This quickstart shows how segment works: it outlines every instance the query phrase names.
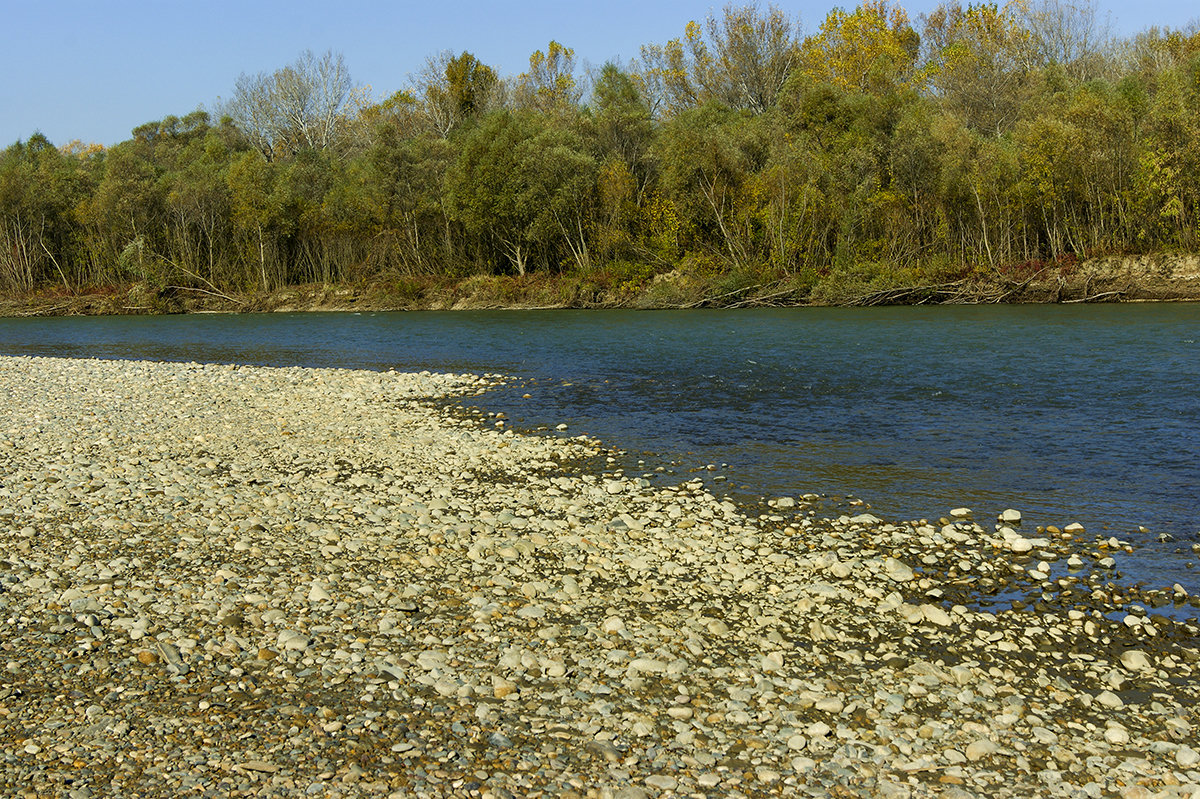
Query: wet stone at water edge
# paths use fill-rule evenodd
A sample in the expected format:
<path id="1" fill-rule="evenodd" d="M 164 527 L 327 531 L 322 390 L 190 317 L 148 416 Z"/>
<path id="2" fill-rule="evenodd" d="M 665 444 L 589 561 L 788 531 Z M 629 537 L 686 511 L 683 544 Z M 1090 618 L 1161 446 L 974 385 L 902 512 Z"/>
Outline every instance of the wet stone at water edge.
<path id="1" fill-rule="evenodd" d="M 778 497 L 760 514 L 722 498 L 696 479 L 668 487 L 577 466 L 619 455 L 583 436 L 529 437 L 469 419 L 429 401 L 484 393 L 502 377 L 0 357 L 0 745 L 0 796 L 666 797 L 671 796 L 1200 797 L 1197 629 L 1187 593 L 1141 591 L 1112 577 L 1126 546 L 1078 529 L 1032 529 L 1008 509 L 954 509 L 938 521 L 894 522 L 863 513 L 826 519 L 809 513 L 814 496 Z"/>

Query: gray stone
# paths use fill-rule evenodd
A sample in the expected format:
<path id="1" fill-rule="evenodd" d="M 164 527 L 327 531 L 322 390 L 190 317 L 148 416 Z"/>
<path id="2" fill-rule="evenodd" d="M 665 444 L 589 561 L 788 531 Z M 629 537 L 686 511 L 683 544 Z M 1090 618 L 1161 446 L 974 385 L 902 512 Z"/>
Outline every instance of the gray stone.
<path id="1" fill-rule="evenodd" d="M 896 558 L 886 558 L 884 561 L 884 572 L 887 577 L 897 582 L 907 582 L 911 581 L 915 578 L 915 574 L 911 567 Z"/>
<path id="2" fill-rule="evenodd" d="M 1175 753 L 1175 760 L 1180 768 L 1189 769 L 1195 768 L 1200 762 L 1200 754 L 1190 746 L 1186 745 L 1180 745 Z"/>
<path id="3" fill-rule="evenodd" d="M 1120 657 L 1120 663 L 1126 669 L 1133 672 L 1150 672 L 1154 671 L 1154 667 L 1149 657 L 1144 651 L 1131 649 L 1122 653 Z"/>

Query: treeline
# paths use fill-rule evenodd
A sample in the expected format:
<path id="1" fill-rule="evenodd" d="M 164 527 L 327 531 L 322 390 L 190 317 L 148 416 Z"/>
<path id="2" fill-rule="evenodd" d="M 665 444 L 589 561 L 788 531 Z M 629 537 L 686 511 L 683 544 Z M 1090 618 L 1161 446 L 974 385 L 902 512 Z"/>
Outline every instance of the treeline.
<path id="1" fill-rule="evenodd" d="M 1005 6 L 948 4 L 913 22 L 900 7 L 880 0 L 832 13 L 808 36 L 778 8 L 729 7 L 667 43 L 645 46 L 638 61 L 581 71 L 572 50 L 555 42 L 532 55 L 527 73 L 504 78 L 468 53 L 434 57 L 410 87 L 379 103 L 353 84 L 341 56 L 308 54 L 275 73 L 241 77 L 227 106 L 143 124 L 117 146 L 53 145 L 38 133 L 0 153 L 0 290 L 21 293 L 58 284 L 65 293 L 133 283 L 219 293 L 271 290 L 300 283 L 404 282 L 481 275 L 576 272 L 634 289 L 671 270 L 743 281 L 784 281 L 807 292 L 847 281 L 893 283 L 1013 270 L 1023 264 L 1106 254 L 1200 250 L 1200 32 L 1151 29 L 1124 41 L 1109 36 L 1093 7 L 1054 0 Z"/>

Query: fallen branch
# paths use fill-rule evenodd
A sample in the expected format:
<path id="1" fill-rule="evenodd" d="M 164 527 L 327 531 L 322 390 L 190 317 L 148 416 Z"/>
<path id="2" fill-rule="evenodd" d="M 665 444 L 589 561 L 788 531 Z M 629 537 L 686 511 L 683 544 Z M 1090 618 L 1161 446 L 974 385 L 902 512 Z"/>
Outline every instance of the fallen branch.
<path id="1" fill-rule="evenodd" d="M 165 287 L 166 289 L 182 291 L 190 291 L 218 297 L 242 306 L 248 305 L 245 301 L 240 300 L 218 291 L 212 291 L 196 287 L 187 287 L 175 285 L 170 285 Z"/>
<path id="2" fill-rule="evenodd" d="M 1022 291 L 1028 286 L 1043 275 L 1047 271 L 1054 267 L 1052 265 L 1045 265 L 1025 280 L 1018 283 L 1008 282 L 1009 290 L 1003 294 L 997 299 L 993 301 L 997 303 L 1005 301 L 1009 297 Z"/>
<path id="3" fill-rule="evenodd" d="M 1067 300 L 1063 300 L 1062 304 L 1084 303 L 1091 302 L 1107 297 L 1127 295 L 1127 290 L 1115 290 L 1100 293 L 1082 298 Z"/>
<path id="4" fill-rule="evenodd" d="M 794 294 L 794 289 L 787 289 L 782 291 L 776 292 L 770 294 L 757 296 L 725 306 L 729 309 L 734 309 L 748 307 L 761 306 L 771 304 L 769 301 L 776 298 L 788 296 Z"/>
<path id="5" fill-rule="evenodd" d="M 704 297 L 697 301 L 678 306 L 685 309 L 701 307 L 707 303 L 713 302 L 728 297 L 736 296 L 753 290 L 760 287 L 760 285 L 754 285 L 718 295 Z"/>
<path id="6" fill-rule="evenodd" d="M 38 240 L 44 251 L 56 268 L 67 290 L 72 296 L 76 296 L 76 292 L 70 285 L 62 268 L 53 254 L 43 241 Z"/>
<path id="7" fill-rule="evenodd" d="M 730 297 L 741 295 L 760 289 L 768 289 L 777 285 L 783 281 L 778 280 L 770 283 L 753 285 L 717 295 L 705 297 L 697 301 L 678 306 L 685 309 L 701 307 L 706 304 Z"/>
<path id="8" fill-rule="evenodd" d="M 26 317 L 33 317 L 47 315 L 52 315 L 61 310 L 71 307 L 71 303 L 66 303 L 60 305 L 38 308 L 28 311 L 21 311 L 14 314 L 15 316 Z"/>
<path id="9" fill-rule="evenodd" d="M 965 296 L 961 289 L 966 283 L 966 278 L 947 283 L 902 287 L 895 287 L 876 291 L 850 300 L 846 305 L 859 306 L 871 306 L 885 304 L 893 304 L 916 295 L 925 294 L 917 304 L 922 304 L 931 300 L 934 296 L 951 294 L 953 289 L 960 289 L 952 294 L 955 299 Z"/>
<path id="10" fill-rule="evenodd" d="M 210 287 L 211 291 L 197 288 L 176 286 L 169 286 L 166 288 L 195 291 L 213 296 L 219 297 L 244 307 L 247 303 L 232 297 L 222 292 L 209 280 L 191 271 L 172 261 L 167 261 L 174 267 L 193 279 L 201 281 Z"/>

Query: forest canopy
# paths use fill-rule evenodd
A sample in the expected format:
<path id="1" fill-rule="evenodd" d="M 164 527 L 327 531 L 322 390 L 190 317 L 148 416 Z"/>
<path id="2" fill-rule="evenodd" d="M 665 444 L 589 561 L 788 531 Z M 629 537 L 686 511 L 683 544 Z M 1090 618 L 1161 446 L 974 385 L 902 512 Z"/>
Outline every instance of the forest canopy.
<path id="1" fill-rule="evenodd" d="M 37 133 L 0 151 L 0 291 L 19 293 L 59 285 L 65 293 L 132 283 L 210 292 L 267 292 L 295 284 L 396 283 L 486 275 L 573 274 L 634 289 L 669 271 L 740 281 L 783 281 L 810 292 L 845 281 L 903 283 L 1109 254 L 1196 252 L 1200 214 L 1200 30 L 1149 29 L 1131 38 L 1114 38 L 1087 0 L 1017 0 L 1006 5 L 945 3 L 917 20 L 889 0 L 870 0 L 849 11 L 835 9 L 807 31 L 778 7 L 734 6 L 684 26 L 676 39 L 645 45 L 638 59 L 583 69 L 573 48 L 554 40 L 530 56 L 527 72 L 504 77 L 468 52 L 441 52 L 391 96 L 378 99 L 356 84 L 341 55 L 305 53 L 273 73 L 241 76 L 225 106 L 143 123 L 115 147 L 52 143 Z"/>

